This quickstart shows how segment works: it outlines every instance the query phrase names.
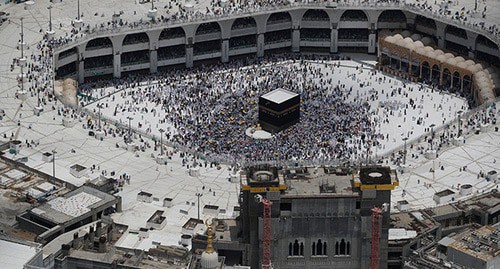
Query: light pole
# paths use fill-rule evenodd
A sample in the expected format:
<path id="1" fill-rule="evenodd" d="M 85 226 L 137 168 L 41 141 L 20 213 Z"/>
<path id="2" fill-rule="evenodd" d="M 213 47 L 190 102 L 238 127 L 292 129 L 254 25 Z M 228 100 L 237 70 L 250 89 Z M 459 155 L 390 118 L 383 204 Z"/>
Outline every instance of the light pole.
<path id="1" fill-rule="evenodd" d="M 161 135 L 160 138 L 160 156 L 163 156 L 163 141 L 162 143 L 163 134 L 165 131 L 165 130 L 160 128 L 159 131 Z"/>
<path id="2" fill-rule="evenodd" d="M 131 143 L 131 121 L 133 118 L 129 116 L 129 117 L 126 118 L 129 120 L 128 133 L 128 139 L 127 143 Z"/>
<path id="3" fill-rule="evenodd" d="M 461 117 L 462 111 L 460 110 L 461 111 L 457 111 L 458 117 L 458 132 L 457 137 L 460 137 L 461 135 Z"/>
<path id="4" fill-rule="evenodd" d="M 77 11 L 78 13 L 77 18 L 79 22 L 81 20 L 80 15 L 80 1 L 78 0 L 77 3 Z"/>
<path id="5" fill-rule="evenodd" d="M 196 193 L 196 194 L 198 201 L 198 220 L 200 220 L 200 197 L 204 196 L 203 195 L 202 193 Z"/>
<path id="6" fill-rule="evenodd" d="M 54 150 L 56 149 L 52 150 L 52 155 L 53 159 L 52 157 L 53 167 L 53 178 L 55 178 L 55 172 L 56 174 L 55 169 L 55 154 L 58 153 Z"/>
<path id="7" fill-rule="evenodd" d="M 97 108 L 98 106 L 98 127 L 99 127 L 98 131 L 101 131 L 101 114 L 100 110 L 102 105 L 101 103 L 98 103 Z"/>
<path id="8" fill-rule="evenodd" d="M 51 4 L 48 8 L 49 12 L 49 31 L 52 32 L 52 28 L 51 13 L 52 6 Z"/>
<path id="9" fill-rule="evenodd" d="M 433 145 L 434 133 L 433 129 L 435 126 L 435 124 L 431 124 L 430 126 L 431 130 L 431 150 L 433 150 Z"/>
<path id="10" fill-rule="evenodd" d="M 407 164 L 406 163 L 407 151 L 407 143 L 408 137 L 405 137 L 401 139 L 404 141 L 404 152 L 403 161 L 403 165 Z"/>

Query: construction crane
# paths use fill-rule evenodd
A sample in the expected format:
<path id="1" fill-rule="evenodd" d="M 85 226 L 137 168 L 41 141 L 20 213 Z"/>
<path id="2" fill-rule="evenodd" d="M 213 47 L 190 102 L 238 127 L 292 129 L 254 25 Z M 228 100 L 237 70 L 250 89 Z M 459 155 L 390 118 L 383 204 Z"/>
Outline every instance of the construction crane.
<path id="1" fill-rule="evenodd" d="M 271 214 L 271 210 L 272 202 L 258 193 L 255 197 L 256 202 L 263 204 L 263 225 L 262 248 L 262 269 L 271 269 Z"/>
<path id="2" fill-rule="evenodd" d="M 370 269 L 379 269 L 379 250 L 381 222 L 381 217 L 383 212 L 387 212 L 389 208 L 387 203 L 383 203 L 382 208 L 376 206 L 371 209 L 372 217 L 372 223 L 371 250 L 370 265 Z"/>

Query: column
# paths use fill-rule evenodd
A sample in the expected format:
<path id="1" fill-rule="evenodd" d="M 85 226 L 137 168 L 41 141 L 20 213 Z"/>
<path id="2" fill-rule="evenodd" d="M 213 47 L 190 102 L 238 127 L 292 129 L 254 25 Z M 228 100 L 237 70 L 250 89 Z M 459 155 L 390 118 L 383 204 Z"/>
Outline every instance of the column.
<path id="1" fill-rule="evenodd" d="M 113 60 L 113 74 L 114 78 L 121 78 L 121 53 L 117 52 L 119 53 L 115 53 Z"/>
<path id="2" fill-rule="evenodd" d="M 376 53 L 376 32 L 373 30 L 371 30 L 368 37 L 368 52 L 369 54 L 373 54 Z"/>
<path id="3" fill-rule="evenodd" d="M 298 27 L 294 27 L 292 31 L 292 52 L 300 52 L 300 27 L 296 26 Z"/>
<path id="4" fill-rule="evenodd" d="M 331 31 L 331 40 L 330 53 L 338 53 L 338 29 L 334 28 L 332 28 Z"/>
<path id="5" fill-rule="evenodd" d="M 262 33 L 258 34 L 257 35 L 257 57 L 263 57 L 265 53 L 264 47 L 265 43 L 265 41 L 264 34 Z"/>
<path id="6" fill-rule="evenodd" d="M 150 50 L 150 73 L 153 73 L 151 74 L 157 73 L 158 67 L 158 60 L 157 51 L 156 49 L 154 50 Z"/>
<path id="7" fill-rule="evenodd" d="M 438 46 L 441 48 L 445 48 L 445 29 L 446 25 L 440 22 L 436 21 L 436 36 L 438 40 Z"/>
<path id="8" fill-rule="evenodd" d="M 221 49 L 221 62 L 226 63 L 229 61 L 229 39 L 224 39 L 222 40 Z"/>
<path id="9" fill-rule="evenodd" d="M 186 47 L 186 68 L 192 68 L 193 66 L 193 45 L 191 44 L 187 44 Z"/>
<path id="10" fill-rule="evenodd" d="M 78 80 L 79 84 L 85 83 L 84 82 L 85 72 L 84 63 L 84 59 L 82 58 L 77 61 L 78 65 Z"/>

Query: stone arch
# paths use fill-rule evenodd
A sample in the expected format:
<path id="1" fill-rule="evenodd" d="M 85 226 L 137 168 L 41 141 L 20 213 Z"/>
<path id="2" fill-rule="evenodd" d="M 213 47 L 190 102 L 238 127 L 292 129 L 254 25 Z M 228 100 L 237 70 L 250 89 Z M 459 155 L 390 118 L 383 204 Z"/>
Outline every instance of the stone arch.
<path id="1" fill-rule="evenodd" d="M 101 38 L 97 38 L 89 40 L 86 45 L 86 50 L 98 49 L 103 48 L 111 48 L 113 45 L 112 41 L 107 37 L 99 37 Z"/>
<path id="2" fill-rule="evenodd" d="M 386 10 L 382 12 L 381 12 L 377 19 L 377 23 L 384 22 L 407 22 L 407 18 L 405 14 L 400 10 Z"/>
<path id="3" fill-rule="evenodd" d="M 340 18 L 340 21 L 369 21 L 369 17 L 367 13 L 363 10 L 345 10 L 342 14 Z"/>
<path id="4" fill-rule="evenodd" d="M 421 25 L 430 28 L 434 30 L 438 29 L 437 28 L 435 20 L 425 17 L 421 15 L 417 15 L 415 19 L 415 25 Z"/>
<path id="5" fill-rule="evenodd" d="M 126 35 L 123 41 L 123 44 L 121 45 L 127 45 L 141 43 L 149 43 L 149 37 L 145 32 L 141 32 L 139 33 L 134 33 Z"/>
<path id="6" fill-rule="evenodd" d="M 457 89 L 461 89 L 462 79 L 462 77 L 460 73 L 461 72 L 455 71 L 452 74 L 452 82 L 453 88 Z"/>
<path id="7" fill-rule="evenodd" d="M 239 18 L 237 19 L 232 23 L 231 30 L 246 28 L 256 27 L 256 22 L 254 18 L 252 17 L 242 17 L 244 18 Z"/>
<path id="8" fill-rule="evenodd" d="M 451 25 L 447 25 L 445 28 L 445 36 L 448 34 L 450 34 L 463 38 L 467 40 L 468 39 L 467 35 L 467 31 L 465 29 L 456 27 L 457 26 Z"/>
<path id="9" fill-rule="evenodd" d="M 212 33 L 221 32 L 221 27 L 219 23 L 217 22 L 209 22 L 207 23 L 202 23 L 197 26 L 195 33 L 195 35 L 198 35 Z"/>
<path id="10" fill-rule="evenodd" d="M 430 78 L 431 72 L 431 68 L 429 62 L 424 60 L 422 63 L 421 68 L 421 76 L 419 76 L 425 80 L 428 80 Z"/>
<path id="11" fill-rule="evenodd" d="M 442 73 L 442 85 L 446 88 L 450 88 L 452 84 L 452 79 L 450 70 L 448 68 L 444 68 L 443 72 Z"/>
<path id="12" fill-rule="evenodd" d="M 309 9 L 304 13 L 302 17 L 302 21 L 329 21 L 330 19 L 329 15 L 328 14 L 325 10 L 319 9 Z"/>
<path id="13" fill-rule="evenodd" d="M 498 51 L 499 49 L 498 45 L 496 44 L 492 41 L 483 35 L 479 34 L 476 39 L 475 44 L 477 48 L 477 44 L 485 45 L 485 46 L 489 47 Z"/>
<path id="14" fill-rule="evenodd" d="M 185 37 L 186 35 L 184 29 L 181 27 L 175 27 L 173 28 L 166 28 L 161 31 L 159 38 L 159 40 L 173 39 L 174 38 Z"/>
<path id="15" fill-rule="evenodd" d="M 276 23 L 286 22 L 290 22 L 290 28 L 291 26 L 292 20 L 291 16 L 289 12 L 279 12 L 275 13 L 272 13 L 268 18 L 266 22 L 266 25 L 268 25 Z"/>
<path id="16" fill-rule="evenodd" d="M 431 70 L 432 77 L 433 83 L 434 81 L 437 85 L 439 82 L 440 76 L 440 72 L 441 74 L 440 68 L 438 64 L 433 64 Z"/>
<path id="17" fill-rule="evenodd" d="M 412 71 L 411 75 L 415 77 L 420 77 L 420 60 L 417 58 L 413 58 L 411 63 L 412 67 Z"/>

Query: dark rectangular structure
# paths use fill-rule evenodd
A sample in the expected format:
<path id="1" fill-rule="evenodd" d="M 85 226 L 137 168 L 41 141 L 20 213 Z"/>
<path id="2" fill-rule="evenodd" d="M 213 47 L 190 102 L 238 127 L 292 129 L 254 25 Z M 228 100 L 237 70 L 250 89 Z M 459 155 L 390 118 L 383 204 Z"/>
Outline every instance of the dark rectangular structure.
<path id="1" fill-rule="evenodd" d="M 259 97 L 259 123 L 264 130 L 272 133 L 276 133 L 285 129 L 300 121 L 300 95 L 284 89 L 277 89 Z"/>

